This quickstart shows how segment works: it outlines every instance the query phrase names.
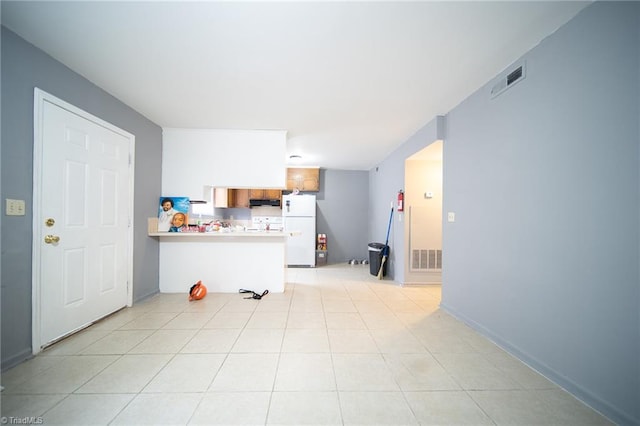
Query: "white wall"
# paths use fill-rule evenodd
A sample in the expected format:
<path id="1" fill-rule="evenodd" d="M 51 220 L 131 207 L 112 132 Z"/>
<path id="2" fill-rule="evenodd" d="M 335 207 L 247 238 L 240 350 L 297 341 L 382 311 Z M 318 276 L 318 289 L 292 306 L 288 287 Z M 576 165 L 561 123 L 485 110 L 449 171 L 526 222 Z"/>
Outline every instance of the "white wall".
<path id="1" fill-rule="evenodd" d="M 286 185 L 286 131 L 276 130 L 232 130 L 163 128 L 162 170 L 162 196 L 187 196 L 193 199 L 201 200 L 205 198 L 203 191 L 205 185 L 221 187 L 246 188 L 271 188 L 284 189 Z"/>

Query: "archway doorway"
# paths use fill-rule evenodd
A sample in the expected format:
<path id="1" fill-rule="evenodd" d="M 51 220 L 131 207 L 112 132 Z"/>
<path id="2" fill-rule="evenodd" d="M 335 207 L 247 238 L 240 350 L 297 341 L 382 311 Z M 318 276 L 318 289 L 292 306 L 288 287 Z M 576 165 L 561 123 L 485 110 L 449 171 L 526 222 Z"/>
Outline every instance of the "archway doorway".
<path id="1" fill-rule="evenodd" d="M 405 245 L 405 263 L 404 268 L 405 284 L 440 284 L 442 280 L 442 248 L 443 156 L 443 140 L 437 140 L 405 160 L 405 213 L 406 219 L 404 223 Z"/>

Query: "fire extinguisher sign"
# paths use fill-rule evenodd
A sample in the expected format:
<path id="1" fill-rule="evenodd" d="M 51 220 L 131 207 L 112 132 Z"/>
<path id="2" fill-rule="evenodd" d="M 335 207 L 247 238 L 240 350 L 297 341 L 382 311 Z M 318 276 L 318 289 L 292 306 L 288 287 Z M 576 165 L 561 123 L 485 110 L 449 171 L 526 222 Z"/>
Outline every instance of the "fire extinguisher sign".
<path id="1" fill-rule="evenodd" d="M 403 190 L 399 190 L 397 197 L 397 211 L 402 212 L 404 209 L 404 194 Z"/>

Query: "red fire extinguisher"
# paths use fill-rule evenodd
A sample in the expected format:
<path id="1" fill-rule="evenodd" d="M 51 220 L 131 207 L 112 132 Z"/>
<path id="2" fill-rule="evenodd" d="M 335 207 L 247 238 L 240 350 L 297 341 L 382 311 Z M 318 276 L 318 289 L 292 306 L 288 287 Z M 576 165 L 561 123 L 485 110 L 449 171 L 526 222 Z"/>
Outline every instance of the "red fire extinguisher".
<path id="1" fill-rule="evenodd" d="M 397 210 L 398 212 L 402 212 L 404 209 L 404 194 L 403 190 L 401 190 L 398 192 L 397 201 Z"/>

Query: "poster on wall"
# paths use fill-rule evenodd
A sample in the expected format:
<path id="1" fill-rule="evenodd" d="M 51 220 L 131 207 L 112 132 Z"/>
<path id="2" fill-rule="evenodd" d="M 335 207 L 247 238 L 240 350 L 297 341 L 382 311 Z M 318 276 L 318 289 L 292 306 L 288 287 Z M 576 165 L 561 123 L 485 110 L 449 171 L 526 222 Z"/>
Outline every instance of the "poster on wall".
<path id="1" fill-rule="evenodd" d="M 160 197 L 158 212 L 158 232 L 182 232 L 188 229 L 188 215 L 190 206 L 189 197 Z"/>

